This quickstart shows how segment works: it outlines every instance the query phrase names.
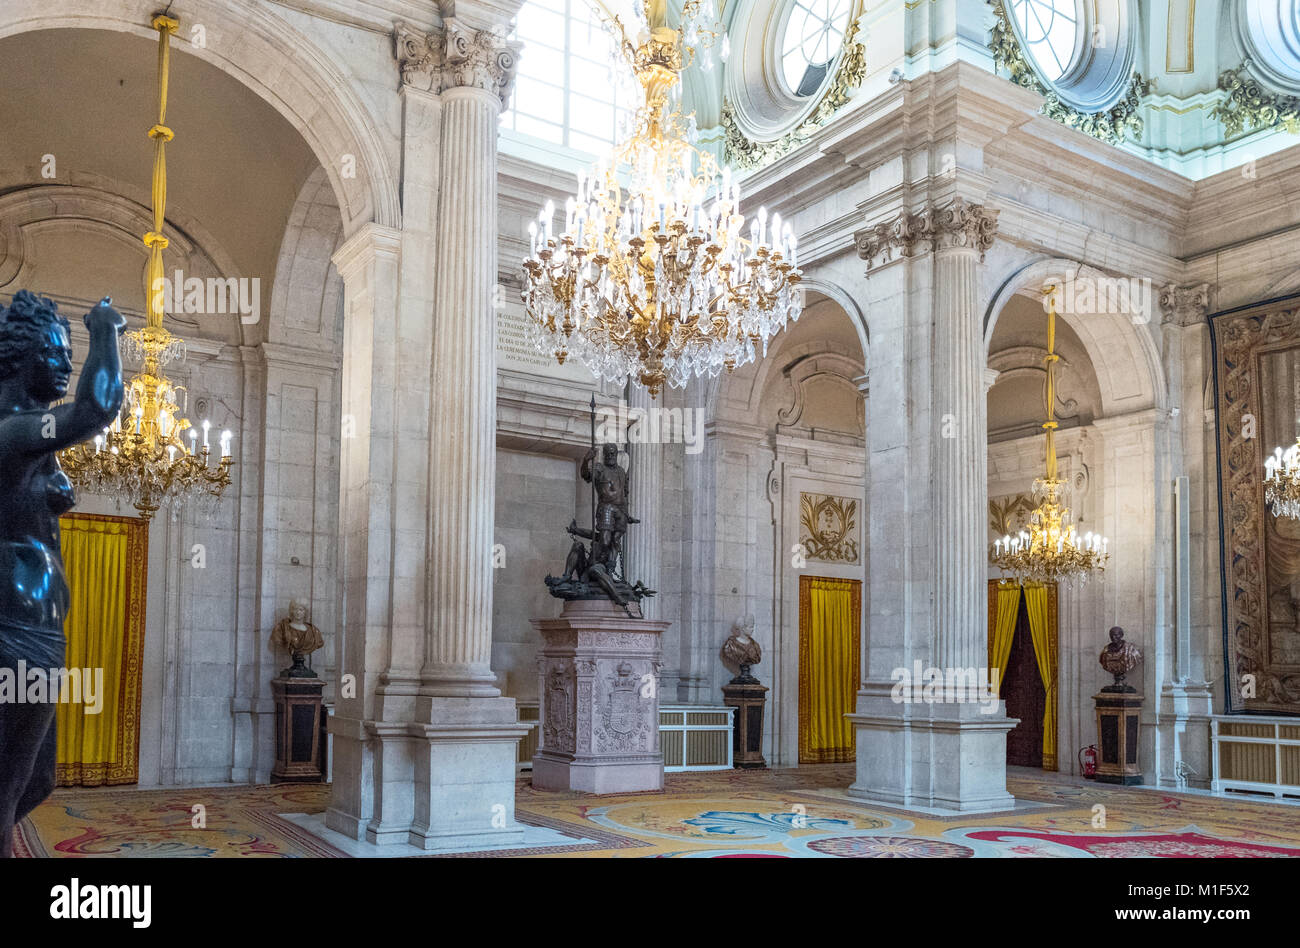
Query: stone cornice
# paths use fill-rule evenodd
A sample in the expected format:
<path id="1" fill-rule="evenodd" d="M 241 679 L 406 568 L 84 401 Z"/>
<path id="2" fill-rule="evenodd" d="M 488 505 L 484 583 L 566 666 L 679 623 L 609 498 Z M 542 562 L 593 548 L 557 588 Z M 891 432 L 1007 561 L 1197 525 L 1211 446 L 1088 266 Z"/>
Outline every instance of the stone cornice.
<path id="1" fill-rule="evenodd" d="M 1172 283 L 1160 288 L 1159 303 L 1163 315 L 1162 324 L 1183 327 L 1205 324 L 1210 305 L 1209 290 L 1208 284 L 1178 285 Z"/>
<path id="2" fill-rule="evenodd" d="M 963 249 L 977 252 L 982 259 L 993 243 L 997 230 L 998 211 L 976 203 L 969 203 L 959 195 L 949 204 L 937 207 L 931 206 L 915 213 L 906 212 L 858 232 L 853 236 L 859 256 L 867 262 L 868 270 L 897 257 L 906 258 L 931 250 L 937 253 Z"/>

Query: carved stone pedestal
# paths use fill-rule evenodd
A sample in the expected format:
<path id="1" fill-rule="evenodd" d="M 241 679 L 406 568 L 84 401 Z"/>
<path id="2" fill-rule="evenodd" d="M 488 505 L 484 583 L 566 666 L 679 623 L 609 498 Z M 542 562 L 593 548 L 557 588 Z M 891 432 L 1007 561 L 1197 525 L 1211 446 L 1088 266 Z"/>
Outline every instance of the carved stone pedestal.
<path id="1" fill-rule="evenodd" d="M 321 722 L 323 710 L 322 695 L 325 682 L 318 678 L 300 678 L 276 677 L 271 683 L 275 712 L 276 742 L 276 758 L 270 777 L 271 783 L 290 782 L 322 782 L 324 777 L 321 765 Z"/>
<path id="2" fill-rule="evenodd" d="M 722 687 L 725 704 L 736 709 L 733 725 L 733 764 L 735 768 L 748 769 L 766 768 L 766 762 L 762 754 L 762 740 L 767 687 L 755 681 L 751 683 L 730 683 Z"/>
<path id="3" fill-rule="evenodd" d="M 629 618 L 624 611 L 609 601 L 566 601 L 560 618 L 533 620 L 544 642 L 539 658 L 540 746 L 533 760 L 532 786 L 546 790 L 577 790 L 600 794 L 656 790 L 663 788 L 663 762 L 659 742 L 659 679 L 662 633 L 670 626 L 669 622 Z"/>
<path id="4" fill-rule="evenodd" d="M 1142 769 L 1139 761 L 1140 723 L 1143 696 L 1135 692 L 1120 692 L 1104 690 L 1094 696 L 1098 730 L 1098 758 L 1096 780 L 1101 783 L 1136 785 L 1142 783 Z"/>

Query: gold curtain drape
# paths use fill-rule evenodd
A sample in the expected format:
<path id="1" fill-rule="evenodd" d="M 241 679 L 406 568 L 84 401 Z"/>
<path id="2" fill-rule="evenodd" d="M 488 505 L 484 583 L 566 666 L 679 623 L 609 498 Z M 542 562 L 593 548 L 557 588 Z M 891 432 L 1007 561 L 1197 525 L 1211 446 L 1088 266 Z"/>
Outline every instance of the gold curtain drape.
<path id="1" fill-rule="evenodd" d="M 147 561 L 147 524 L 136 519 L 79 515 L 61 517 L 61 548 L 71 599 L 65 626 L 67 642 L 65 667 L 79 670 L 83 684 L 80 702 L 61 701 L 57 707 L 57 744 L 56 781 L 59 786 L 94 786 L 137 783 L 138 779 L 139 720 Z"/>
<path id="2" fill-rule="evenodd" d="M 855 730 L 844 715 L 853 711 L 860 680 L 860 645 L 861 581 L 822 577 L 800 576 L 800 616 L 799 763 L 849 762 L 855 760 Z"/>
<path id="3" fill-rule="evenodd" d="M 1042 584 L 1034 583 L 1024 586 L 1025 600 L 1036 661 L 1045 690 L 1045 702 L 1043 722 L 1043 770 L 1057 770 L 1057 667 L 1057 660 L 1055 636 L 1055 589 L 1050 589 Z"/>
<path id="4" fill-rule="evenodd" d="M 989 631 L 988 636 L 990 669 L 997 668 L 999 676 L 999 691 L 1009 658 L 1019 613 L 1020 596 L 1023 589 L 1035 658 L 1045 690 L 1045 700 L 1043 722 L 1043 770 L 1058 770 L 1057 735 L 1058 702 L 1057 611 L 1057 585 L 1029 583 L 1023 586 L 991 580 L 989 584 Z"/>
<path id="5" fill-rule="evenodd" d="M 1021 588 L 1018 584 L 993 583 L 990 588 L 990 601 L 993 614 L 990 618 L 989 629 L 990 644 L 989 649 L 989 659 L 990 675 L 995 668 L 998 676 L 998 693 L 1007 668 L 1018 616 Z"/>

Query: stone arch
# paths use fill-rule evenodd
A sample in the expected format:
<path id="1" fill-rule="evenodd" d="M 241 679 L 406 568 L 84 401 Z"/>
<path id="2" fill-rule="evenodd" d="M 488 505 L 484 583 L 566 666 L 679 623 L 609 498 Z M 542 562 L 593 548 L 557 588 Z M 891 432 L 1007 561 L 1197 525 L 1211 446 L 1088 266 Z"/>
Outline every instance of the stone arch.
<path id="1" fill-rule="evenodd" d="M 1167 401 L 1167 390 L 1159 353 L 1152 334 L 1146 327 L 1153 317 L 1154 304 L 1153 300 L 1145 312 L 1109 312 L 1090 315 L 1085 319 L 1069 313 L 1059 315 L 1080 338 L 1091 360 L 1101 391 L 1103 416 L 1114 416 L 1145 409 L 1163 408 Z M 1070 259 L 1055 257 L 1038 259 L 1012 272 L 993 293 L 984 315 L 984 344 L 986 356 L 997 320 L 1013 296 L 1027 289 L 1036 289 L 1048 283 L 1084 279 L 1116 279 L 1113 275 Z"/>
<path id="2" fill-rule="evenodd" d="M 343 241 L 343 225 L 335 196 L 324 168 L 316 168 L 304 183 L 292 208 L 282 241 L 274 278 L 266 337 L 273 343 L 290 343 L 329 352 L 336 352 L 341 343 L 334 318 L 341 312 L 343 292 L 342 280 L 332 262 L 332 256 Z"/>
<path id="3" fill-rule="evenodd" d="M 328 175 L 340 207 L 348 236 L 370 221 L 389 227 L 400 227 L 400 209 L 396 176 L 384 149 L 380 132 L 349 80 L 327 54 L 285 20 L 268 10 L 227 0 L 191 0 L 187 22 L 181 22 L 182 37 L 189 25 L 202 24 L 205 32 L 205 46 L 173 41 L 174 51 L 201 58 L 231 75 L 272 106 L 303 138 Z M 155 40 L 156 34 L 141 18 L 141 8 L 127 0 L 105 0 L 90 12 L 77 0 L 10 0 L 0 15 L 0 38 L 23 33 L 56 29 L 84 29 L 117 31 Z M 344 177 L 343 159 L 347 155 L 355 156 L 355 177 Z"/>

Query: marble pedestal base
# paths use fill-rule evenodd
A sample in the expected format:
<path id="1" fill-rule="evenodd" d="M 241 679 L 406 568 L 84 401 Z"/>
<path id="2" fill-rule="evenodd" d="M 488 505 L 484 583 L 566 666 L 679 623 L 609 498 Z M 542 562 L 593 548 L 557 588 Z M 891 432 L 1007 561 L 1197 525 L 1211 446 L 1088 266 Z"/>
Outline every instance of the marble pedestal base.
<path id="1" fill-rule="evenodd" d="M 610 601 L 566 601 L 560 618 L 533 620 L 544 643 L 539 656 L 540 746 L 533 759 L 532 786 L 546 790 L 576 790 L 600 794 L 658 790 L 663 788 L 663 763 L 659 740 L 659 672 L 661 665 L 661 637 L 670 622 L 630 618 Z"/>
<path id="2" fill-rule="evenodd" d="M 867 682 L 859 692 L 857 711 L 846 716 L 855 725 L 857 778 L 847 791 L 850 796 L 905 807 L 912 806 L 962 812 L 1013 809 L 1014 799 L 1006 790 L 1006 735 L 1019 721 L 1005 717 L 1005 706 L 1000 700 L 991 713 L 983 713 L 979 703 L 897 703 L 890 697 L 894 682 Z"/>
<path id="3" fill-rule="evenodd" d="M 519 722 L 514 699 L 503 697 L 430 696 L 415 694 L 394 703 L 403 705 L 407 719 L 357 721 L 337 716 L 329 720 L 335 748 L 335 780 L 325 825 L 353 839 L 378 846 L 412 846 L 427 851 L 499 848 L 523 843 L 525 832 L 514 818 L 517 745 L 533 725 Z"/>

